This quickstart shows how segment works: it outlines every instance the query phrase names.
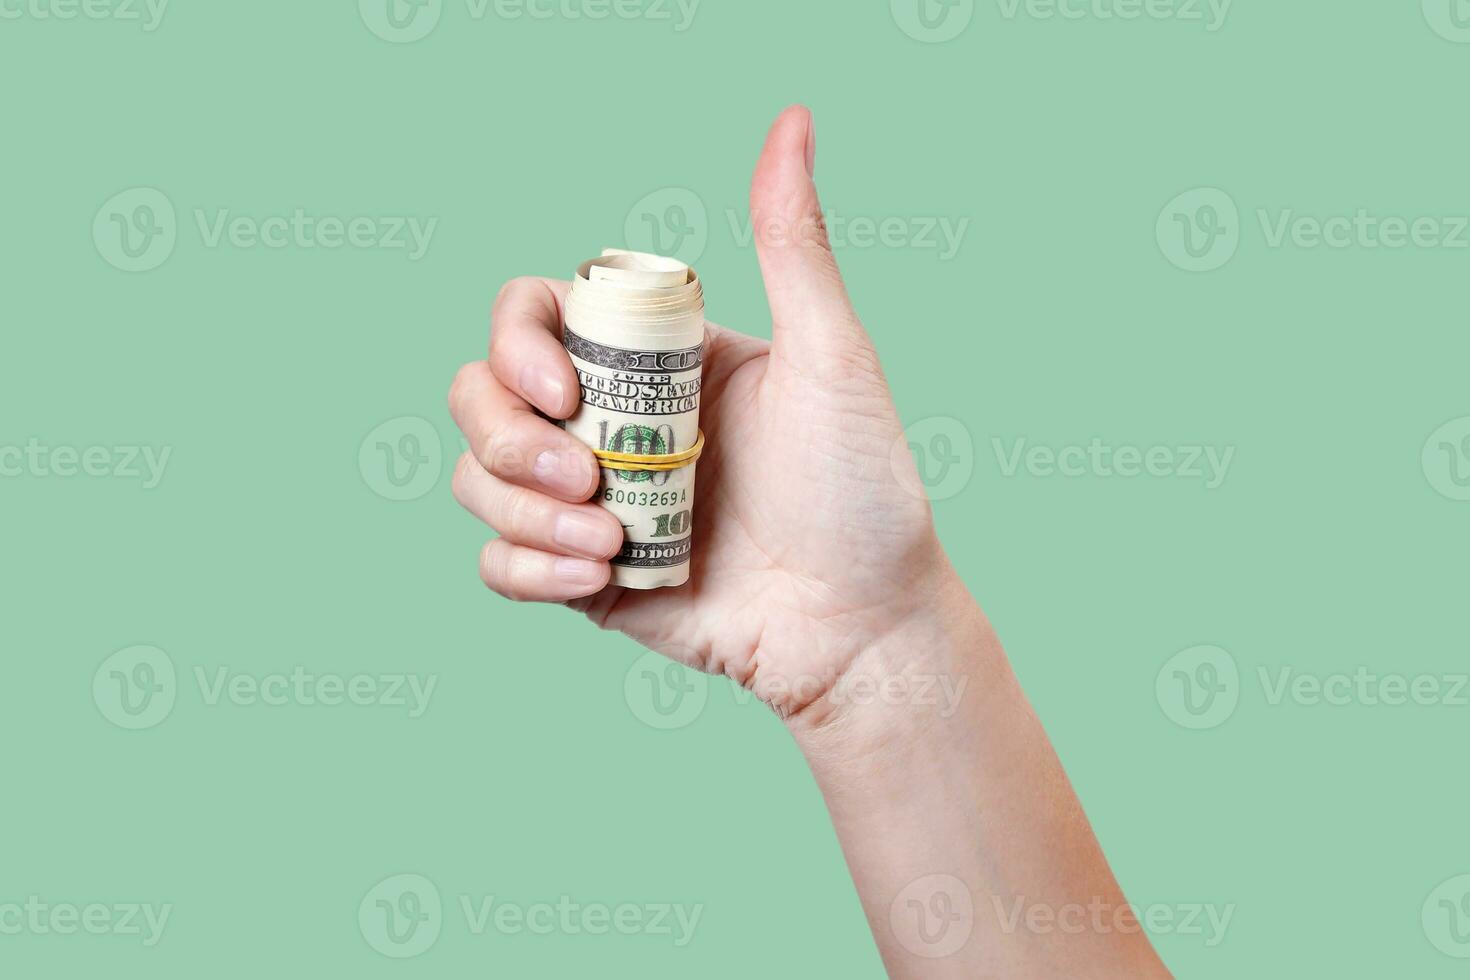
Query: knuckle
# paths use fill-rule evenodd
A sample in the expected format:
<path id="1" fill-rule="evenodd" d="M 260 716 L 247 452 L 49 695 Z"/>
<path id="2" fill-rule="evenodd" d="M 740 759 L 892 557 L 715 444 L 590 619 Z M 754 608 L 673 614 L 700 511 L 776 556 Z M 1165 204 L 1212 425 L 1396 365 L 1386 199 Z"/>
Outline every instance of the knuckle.
<path id="1" fill-rule="evenodd" d="M 505 597 L 516 601 L 520 600 L 511 571 L 507 546 L 499 539 L 490 541 L 482 550 L 480 561 L 480 575 L 485 585 L 495 592 Z"/>
<path id="2" fill-rule="evenodd" d="M 488 362 L 492 374 L 509 387 L 510 371 L 517 358 L 514 341 L 502 330 L 494 330 L 491 335 L 488 353 Z"/>
<path id="3" fill-rule="evenodd" d="M 477 361 L 472 361 L 464 364 L 457 370 L 448 390 L 448 401 L 451 412 L 458 416 L 460 408 L 469 392 L 474 390 L 476 377 L 483 362 Z"/>
<path id="4" fill-rule="evenodd" d="M 800 240 L 803 245 L 814 248 L 821 252 L 831 254 L 830 235 L 826 215 L 818 208 L 809 210 L 803 215 L 802 222 L 803 233 Z"/>
<path id="5" fill-rule="evenodd" d="M 501 505 L 499 516 L 503 519 L 506 528 L 516 532 L 524 533 L 540 527 L 546 520 L 546 510 L 539 495 L 529 491 L 517 489 L 507 494 Z"/>
<path id="6" fill-rule="evenodd" d="M 507 558 L 507 578 L 513 599 L 517 601 L 528 601 L 534 598 L 534 590 L 530 587 L 534 582 L 536 573 L 532 553 L 525 549 L 515 549 Z"/>
<path id="7" fill-rule="evenodd" d="M 469 487 L 480 467 L 473 454 L 467 451 L 461 455 L 456 464 L 451 483 L 452 492 L 456 500 L 465 505 L 469 494 Z"/>
<path id="8" fill-rule="evenodd" d="M 507 304 L 534 287 L 536 282 L 535 277 L 525 276 L 519 276 L 506 281 L 498 290 L 492 305 L 492 320 Z"/>
<path id="9" fill-rule="evenodd" d="M 517 277 L 506 282 L 499 288 L 492 303 L 490 317 L 489 351 L 492 364 L 497 358 L 497 352 L 503 347 L 505 331 L 504 313 L 507 307 L 524 288 L 525 277 Z"/>
<path id="10" fill-rule="evenodd" d="M 498 419 L 490 423 L 479 450 L 479 460 L 487 471 L 498 478 L 513 481 L 523 480 L 528 468 L 525 458 L 526 454 L 519 436 L 519 428 L 513 419 Z"/>
<path id="11" fill-rule="evenodd" d="M 504 582 L 495 590 L 505 598 L 518 603 L 527 602 L 529 597 L 525 590 L 517 585 L 514 579 L 509 579 Z"/>
<path id="12" fill-rule="evenodd" d="M 482 547 L 479 559 L 479 571 L 482 579 L 490 588 L 495 588 L 498 580 L 498 560 L 496 556 L 498 540 L 491 540 Z"/>

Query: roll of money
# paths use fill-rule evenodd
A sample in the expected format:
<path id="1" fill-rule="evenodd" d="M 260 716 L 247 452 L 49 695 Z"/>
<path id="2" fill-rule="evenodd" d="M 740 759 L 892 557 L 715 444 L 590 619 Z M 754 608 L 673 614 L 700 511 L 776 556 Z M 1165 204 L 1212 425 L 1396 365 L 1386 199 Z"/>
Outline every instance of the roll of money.
<path id="1" fill-rule="evenodd" d="M 579 375 L 582 405 L 566 423 L 566 431 L 596 450 L 644 456 L 668 456 L 691 450 L 699 439 L 699 406 L 704 338 L 704 307 L 701 283 L 693 269 L 679 261 L 654 255 L 610 249 L 579 266 L 565 303 L 564 344 Z M 617 469 L 604 465 L 594 501 L 612 512 L 624 528 L 624 546 L 612 560 L 611 584 L 640 590 L 683 585 L 690 575 L 695 465 L 691 464 L 658 471 Z"/>

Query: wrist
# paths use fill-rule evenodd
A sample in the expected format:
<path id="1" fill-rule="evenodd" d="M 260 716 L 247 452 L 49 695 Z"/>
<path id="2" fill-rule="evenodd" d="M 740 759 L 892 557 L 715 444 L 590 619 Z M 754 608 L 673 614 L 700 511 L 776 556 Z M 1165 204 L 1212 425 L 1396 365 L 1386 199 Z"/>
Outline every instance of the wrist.
<path id="1" fill-rule="evenodd" d="M 789 730 L 815 769 L 818 763 L 840 764 L 846 760 L 911 752 L 920 743 L 964 720 L 974 700 L 985 697 L 1010 670 L 990 625 L 947 559 L 940 553 L 932 575 L 925 576 L 924 587 L 913 592 L 920 599 L 862 639 L 861 651 L 823 693 L 786 720 Z"/>
<path id="2" fill-rule="evenodd" d="M 876 633 L 824 694 L 787 720 L 822 793 L 890 976 L 935 978 L 989 976 L 1168 977 L 1145 935 L 1115 931 L 1056 934 L 1016 930 L 1004 912 L 1018 901 L 1048 909 L 1126 906 L 1065 775 L 990 626 L 946 561 L 945 572 L 916 593 L 926 600 Z M 945 911 L 949 925 L 931 933 L 930 911 Z"/>

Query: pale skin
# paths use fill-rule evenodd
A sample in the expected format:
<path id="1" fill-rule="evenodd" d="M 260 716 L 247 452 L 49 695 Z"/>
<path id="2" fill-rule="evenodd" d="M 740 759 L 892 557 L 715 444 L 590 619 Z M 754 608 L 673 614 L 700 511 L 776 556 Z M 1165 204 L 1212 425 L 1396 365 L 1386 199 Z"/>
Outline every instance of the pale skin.
<path id="1" fill-rule="evenodd" d="M 481 577 L 492 590 L 517 601 L 563 602 L 596 622 L 699 670 L 726 675 L 763 699 L 783 718 L 820 785 L 879 950 L 892 978 L 1148 978 L 1169 976 L 1133 918 L 1070 785 L 989 624 L 943 552 L 908 452 L 893 453 L 903 431 L 876 353 L 850 301 L 825 235 L 814 181 L 815 137 L 810 112 L 795 106 L 776 119 L 759 160 L 751 188 L 751 212 L 772 321 L 772 342 L 709 325 L 700 416 L 708 447 L 699 461 L 691 580 L 683 587 L 641 592 L 609 587 L 609 559 L 620 547 L 623 530 L 613 515 L 590 502 L 599 476 L 592 452 L 543 417 L 564 419 L 578 408 L 579 382 L 560 341 L 566 282 L 527 277 L 508 282 L 494 302 L 489 358 L 462 367 L 449 393 L 452 412 L 472 448 L 456 468 L 456 499 L 501 534 L 481 553 Z M 773 446 L 800 465 L 782 467 L 777 493 L 764 478 Z"/>

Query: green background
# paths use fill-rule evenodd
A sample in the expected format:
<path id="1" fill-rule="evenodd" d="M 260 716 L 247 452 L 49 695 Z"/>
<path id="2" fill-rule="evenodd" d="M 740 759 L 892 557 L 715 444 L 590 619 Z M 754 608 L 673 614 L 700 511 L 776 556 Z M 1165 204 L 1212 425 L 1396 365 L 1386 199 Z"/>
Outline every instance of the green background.
<path id="1" fill-rule="evenodd" d="M 1045 18 L 982 1 L 954 40 L 928 44 L 901 31 L 888 4 L 704 0 L 687 32 L 667 20 L 475 17 L 455 0 L 423 40 L 394 44 L 371 33 L 353 2 L 176 3 L 151 33 L 135 21 L 39 18 L 31 5 L 0 21 L 5 140 L 0 222 L 0 445 L 172 447 L 163 482 L 25 472 L 0 478 L 4 610 L 0 901 L 172 903 L 163 941 L 148 949 L 134 936 L 0 935 L 0 972 L 17 976 L 882 976 L 882 967 L 813 781 L 777 719 L 718 680 L 689 724 L 659 731 L 624 686 L 640 649 L 557 608 L 517 607 L 484 591 L 474 565 L 487 532 L 451 501 L 448 476 L 460 448 L 443 397 L 457 365 L 483 353 L 488 305 L 500 282 L 519 273 L 558 275 L 622 236 L 636 202 L 665 188 L 688 188 L 705 208 L 708 243 L 699 259 L 713 321 L 769 334 L 754 252 L 731 234 L 766 125 L 793 100 L 815 109 L 823 203 L 843 217 L 970 220 L 960 251 L 844 244 L 839 256 L 908 423 L 932 417 L 969 439 L 973 479 L 935 507 L 943 541 L 1000 633 L 1132 901 L 1236 906 L 1224 942 L 1161 934 L 1158 948 L 1181 977 L 1463 975 L 1421 923 L 1421 906 L 1439 883 L 1468 871 L 1463 705 L 1270 704 L 1256 672 L 1450 674 L 1464 670 L 1467 516 L 1420 451 L 1442 423 L 1469 415 L 1464 248 L 1271 247 L 1256 214 L 1451 216 L 1467 214 L 1463 99 L 1470 47 L 1433 30 L 1418 4 L 1236 1 L 1219 31 L 1181 19 Z M 655 935 L 469 934 L 458 895 L 536 902 L 703 904 L 692 943 Z M 318 675 L 436 674 L 439 684 L 422 718 L 393 707 L 206 703 L 193 671 L 264 675 L 301 666 Z M 315 216 L 438 218 L 430 250 L 208 247 L 194 214 L 289 215 L 298 207 Z M 1005 475 L 992 442 L 1083 446 L 1095 437 L 1114 445 L 1235 447 L 1227 480 Z M 406 871 L 432 879 L 447 907 L 440 940 L 414 960 L 383 958 L 358 931 L 357 906 L 380 879 Z M 1156 675 L 1174 653 L 1203 643 L 1224 647 L 1239 666 L 1238 707 L 1223 725 L 1195 732 L 1174 724 L 1155 693 Z M 178 670 L 176 705 L 156 727 L 130 732 L 111 724 L 91 690 L 99 664 L 135 643 L 163 649 Z M 1223 189 L 1239 208 L 1238 252 L 1215 272 L 1182 272 L 1154 236 L 1161 208 L 1197 186 Z M 133 187 L 158 188 L 177 209 L 177 247 L 151 272 L 115 269 L 90 233 L 103 202 Z M 363 440 L 428 419 L 422 497 L 390 501 Z"/>

